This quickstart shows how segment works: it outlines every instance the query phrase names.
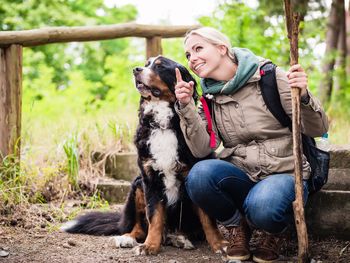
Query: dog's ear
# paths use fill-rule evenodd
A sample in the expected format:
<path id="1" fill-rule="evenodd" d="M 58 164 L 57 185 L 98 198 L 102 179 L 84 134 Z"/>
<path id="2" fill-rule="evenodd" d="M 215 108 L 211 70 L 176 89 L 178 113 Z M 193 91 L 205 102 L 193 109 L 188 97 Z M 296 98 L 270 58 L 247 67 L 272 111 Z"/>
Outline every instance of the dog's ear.
<path id="1" fill-rule="evenodd" d="M 197 84 L 196 80 L 194 78 L 187 69 L 183 66 L 179 64 L 177 67 L 180 71 L 182 78 L 185 82 L 190 82 L 191 80 L 194 84 L 194 89 L 193 98 L 196 103 L 198 99 Z"/>

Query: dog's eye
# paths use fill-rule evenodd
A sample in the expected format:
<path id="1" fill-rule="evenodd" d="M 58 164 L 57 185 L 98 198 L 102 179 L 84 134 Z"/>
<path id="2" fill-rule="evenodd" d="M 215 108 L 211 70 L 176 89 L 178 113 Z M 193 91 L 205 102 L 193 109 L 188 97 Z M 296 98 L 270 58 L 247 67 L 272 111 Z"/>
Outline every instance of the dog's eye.
<path id="1" fill-rule="evenodd" d="M 163 68 L 163 65 L 159 63 L 154 64 L 155 68 L 158 69 L 158 70 Z"/>
<path id="2" fill-rule="evenodd" d="M 158 97 L 161 95 L 161 91 L 160 90 L 156 88 L 152 88 L 151 91 L 153 95 L 153 96 Z"/>
<path id="3" fill-rule="evenodd" d="M 148 60 L 145 65 L 145 67 L 148 67 L 149 66 L 151 62 Z"/>

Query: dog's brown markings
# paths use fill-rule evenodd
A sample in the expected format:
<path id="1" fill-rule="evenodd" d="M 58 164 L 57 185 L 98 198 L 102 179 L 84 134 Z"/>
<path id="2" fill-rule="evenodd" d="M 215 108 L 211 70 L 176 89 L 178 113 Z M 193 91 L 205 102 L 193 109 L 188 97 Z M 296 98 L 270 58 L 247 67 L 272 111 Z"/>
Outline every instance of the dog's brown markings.
<path id="1" fill-rule="evenodd" d="M 152 170 L 153 172 L 152 164 L 155 162 L 151 159 L 144 159 L 142 162 L 143 170 L 148 177 L 151 177 L 152 175 Z"/>
<path id="2" fill-rule="evenodd" d="M 156 87 L 161 90 L 162 94 L 161 93 L 160 100 L 162 101 L 175 102 L 176 98 L 174 94 L 172 93 L 168 87 L 160 78 L 157 74 L 151 74 L 151 80 L 150 82 L 151 86 Z"/>
<path id="3" fill-rule="evenodd" d="M 144 239 L 146 236 L 146 234 L 143 229 L 141 225 L 141 216 L 145 214 L 145 207 L 146 207 L 144 195 L 143 191 L 141 189 L 137 189 L 135 193 L 135 197 L 136 217 L 136 221 L 134 226 L 131 232 L 126 234 L 125 235 L 125 236 L 129 236 L 139 241 L 140 240 L 144 240 Z"/>
<path id="4" fill-rule="evenodd" d="M 218 252 L 222 251 L 224 246 L 227 246 L 227 241 L 223 239 L 223 238 L 215 224 L 215 222 L 209 218 L 209 217 L 201 208 L 197 208 L 199 218 L 203 228 L 207 240 L 214 252 Z"/>
<path id="5" fill-rule="evenodd" d="M 186 178 L 189 172 L 189 168 L 186 164 L 179 162 L 177 162 L 175 168 L 176 173 L 181 175 L 183 177 L 181 178 Z"/>
<path id="6" fill-rule="evenodd" d="M 156 206 L 155 210 L 152 217 L 148 218 L 149 222 L 148 234 L 146 239 L 144 243 L 140 245 L 140 249 L 142 250 L 141 254 L 156 254 L 159 252 L 161 244 L 162 239 L 162 235 L 164 227 L 165 215 L 164 206 L 160 203 L 159 202 Z"/>
<path id="7" fill-rule="evenodd" d="M 162 63 L 160 59 L 157 59 L 153 62 L 156 64 L 160 65 Z"/>

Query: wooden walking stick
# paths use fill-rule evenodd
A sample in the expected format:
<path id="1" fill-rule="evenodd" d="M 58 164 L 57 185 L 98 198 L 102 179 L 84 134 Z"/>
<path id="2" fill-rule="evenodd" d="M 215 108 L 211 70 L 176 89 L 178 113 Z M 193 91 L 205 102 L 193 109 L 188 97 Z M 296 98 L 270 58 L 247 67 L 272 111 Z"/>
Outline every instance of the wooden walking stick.
<path id="1" fill-rule="evenodd" d="M 308 247 L 308 238 L 304 212 L 303 199 L 302 168 L 302 147 L 300 127 L 300 88 L 291 88 L 292 104 L 292 121 L 293 149 L 295 173 L 295 200 L 293 204 L 294 215 L 298 240 L 298 262 L 309 262 Z M 300 17 L 298 12 L 295 9 L 297 0 L 292 1 L 288 0 L 284 0 L 286 19 L 286 24 L 290 46 L 290 66 L 294 65 L 298 63 L 298 38 Z"/>

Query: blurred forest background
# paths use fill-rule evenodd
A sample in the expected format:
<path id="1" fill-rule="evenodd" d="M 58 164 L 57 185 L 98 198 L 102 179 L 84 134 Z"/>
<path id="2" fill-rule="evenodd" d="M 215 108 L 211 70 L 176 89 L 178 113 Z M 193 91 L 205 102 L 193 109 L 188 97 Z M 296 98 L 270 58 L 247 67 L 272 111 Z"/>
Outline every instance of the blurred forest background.
<path id="1" fill-rule="evenodd" d="M 90 155 L 93 151 L 114 152 L 132 150 L 132 141 L 137 119 L 137 108 L 139 96 L 133 84 L 132 68 L 145 63 L 145 43 L 143 39 L 126 38 L 122 39 L 81 43 L 53 44 L 24 49 L 23 60 L 23 76 L 22 151 L 21 170 L 11 165 L 10 159 L 5 159 L 0 169 L 0 206 L 14 204 L 26 200 L 45 202 L 57 198 L 65 188 L 62 177 L 73 190 L 79 188 L 79 182 L 87 175 L 102 172 L 91 165 Z M 300 27 L 299 47 L 300 61 L 308 74 L 310 90 L 323 102 L 331 121 L 330 138 L 332 144 L 348 144 L 350 140 L 350 33 L 349 5 L 343 0 L 302 0 L 304 7 Z M 263 57 L 269 58 L 278 65 L 287 70 L 289 63 L 289 42 L 286 35 L 283 6 L 283 2 L 279 0 L 260 0 L 257 7 L 247 6 L 244 1 L 228 0 L 220 2 L 210 16 L 199 17 L 198 23 L 217 28 L 229 36 L 234 46 L 245 47 Z M 2 0 L 0 7 L 0 30 L 25 30 L 50 26 L 82 26 L 115 24 L 133 21 L 138 17 L 137 9 L 131 5 L 117 7 L 108 5 L 102 0 Z M 186 65 L 181 38 L 163 40 L 163 54 Z M 13 179 L 5 178 L 5 174 Z"/>

